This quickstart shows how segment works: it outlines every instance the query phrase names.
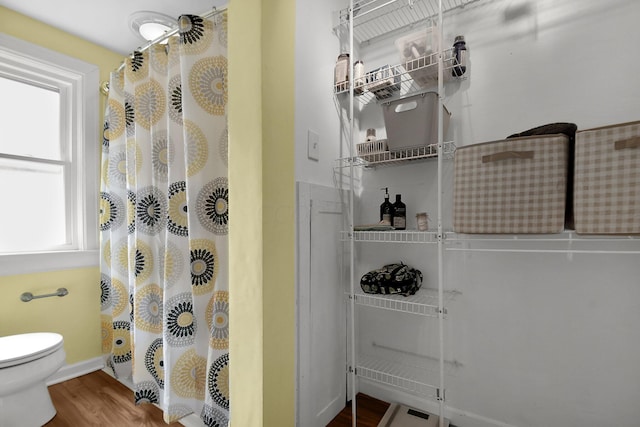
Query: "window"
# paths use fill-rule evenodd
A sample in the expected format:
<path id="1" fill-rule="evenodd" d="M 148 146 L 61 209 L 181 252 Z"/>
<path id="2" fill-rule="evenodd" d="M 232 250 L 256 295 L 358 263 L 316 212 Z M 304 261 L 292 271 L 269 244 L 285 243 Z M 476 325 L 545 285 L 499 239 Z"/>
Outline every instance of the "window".
<path id="1" fill-rule="evenodd" d="M 0 274 L 14 274 L 97 265 L 97 196 L 99 163 L 97 157 L 100 138 L 98 133 L 99 69 L 95 66 L 5 35 L 0 35 L 0 175 Z"/>

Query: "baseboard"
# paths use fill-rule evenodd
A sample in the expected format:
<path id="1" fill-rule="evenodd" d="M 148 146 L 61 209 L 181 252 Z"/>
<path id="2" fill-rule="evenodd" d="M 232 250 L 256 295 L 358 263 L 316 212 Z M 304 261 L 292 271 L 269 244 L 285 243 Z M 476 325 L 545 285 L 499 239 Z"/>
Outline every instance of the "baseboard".
<path id="1" fill-rule="evenodd" d="M 99 370 L 103 369 L 104 365 L 103 357 L 97 357 L 72 364 L 63 366 L 61 369 L 48 379 L 47 386 L 59 383 Z"/>
<path id="2" fill-rule="evenodd" d="M 186 416 L 179 420 L 179 423 L 186 427 L 202 427 L 203 423 L 199 416 L 193 413 Z M 111 369 L 106 368 L 102 370 L 124 385 L 131 390 L 133 390 L 133 385 L 131 381 L 127 379 L 116 378 L 113 373 Z M 154 406 L 159 407 L 158 404 Z"/>
<path id="3" fill-rule="evenodd" d="M 419 409 L 437 414 L 439 409 L 438 403 L 427 399 L 422 399 L 414 395 L 385 386 L 381 384 L 361 379 L 359 382 L 359 390 L 360 392 L 388 402 L 399 402 Z M 458 427 L 515 427 L 515 426 L 493 419 L 446 405 L 444 410 L 445 412 L 445 417 L 449 419 L 452 424 Z"/>

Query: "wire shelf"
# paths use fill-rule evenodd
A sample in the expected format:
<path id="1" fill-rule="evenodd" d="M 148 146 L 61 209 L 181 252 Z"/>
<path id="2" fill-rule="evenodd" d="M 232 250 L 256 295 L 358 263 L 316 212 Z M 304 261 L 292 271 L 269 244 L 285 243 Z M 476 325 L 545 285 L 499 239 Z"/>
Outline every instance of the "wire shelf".
<path id="1" fill-rule="evenodd" d="M 380 352 L 379 357 L 397 361 L 399 360 L 403 361 L 403 363 L 411 365 L 408 360 L 418 361 L 418 366 L 426 365 L 428 370 L 434 372 L 439 372 L 439 358 L 437 357 L 400 348 L 379 343 L 372 340 L 371 345 L 374 351 Z M 444 359 L 443 361 L 445 375 L 456 375 L 457 371 L 465 365 L 456 359 L 450 360 Z M 387 356 L 382 356 L 384 354 Z"/>
<path id="2" fill-rule="evenodd" d="M 549 234 L 465 234 L 447 231 L 442 235 L 446 251 L 477 252 L 569 253 L 602 254 L 640 254 L 640 235 L 581 235 L 570 229 L 561 233 Z M 405 231 L 353 231 L 353 237 L 356 242 L 423 244 L 437 243 L 439 235 L 434 231 L 403 230 Z M 352 235 L 350 231 L 340 231 L 340 241 L 349 241 Z M 603 243 L 610 246 L 603 248 Z"/>
<path id="3" fill-rule="evenodd" d="M 464 234 L 452 232 L 446 232 L 444 240 L 447 244 L 446 251 L 478 252 L 542 253 L 591 254 L 640 254 L 640 235 L 581 235 L 570 229 L 561 233 L 553 234 L 505 234 L 485 235 L 477 234 Z"/>
<path id="4" fill-rule="evenodd" d="M 566 230 L 560 233 L 548 234 L 468 234 L 451 231 L 447 232 L 447 241 L 486 241 L 509 242 L 604 242 L 635 242 L 640 244 L 640 235 L 591 235 L 579 234 L 572 230 Z"/>
<path id="5" fill-rule="evenodd" d="M 376 242 L 399 243 L 437 243 L 437 233 L 432 231 L 421 231 L 409 230 L 407 231 L 357 231 L 353 232 L 353 237 L 356 242 Z M 341 231 L 341 240 L 346 241 L 350 240 L 351 233 L 348 231 Z"/>
<path id="6" fill-rule="evenodd" d="M 437 86 L 438 60 L 438 54 L 434 53 L 401 64 L 389 66 L 388 74 L 396 79 L 393 84 L 383 85 L 375 85 L 377 71 L 372 71 L 365 74 L 362 84 L 356 84 L 354 95 L 354 100 L 364 105 L 374 102 L 388 102 L 393 100 L 434 90 Z M 467 76 L 455 77 L 451 73 L 454 67 L 453 48 L 443 50 L 443 81 L 462 80 Z M 341 82 L 334 85 L 334 94 L 347 96 L 350 92 L 348 83 Z"/>
<path id="7" fill-rule="evenodd" d="M 364 293 L 361 289 L 357 289 L 354 293 L 355 302 L 360 305 L 407 313 L 420 315 L 430 317 L 438 317 L 438 293 L 437 289 L 423 287 L 414 294 L 406 297 L 401 295 L 393 295 L 371 294 Z M 451 301 L 461 294 L 459 291 L 443 291 L 443 298 L 445 302 Z"/>
<path id="8" fill-rule="evenodd" d="M 395 387 L 413 394 L 429 397 L 435 399 L 437 395 L 437 391 L 438 387 L 434 384 L 437 380 L 439 374 L 437 369 L 428 366 L 420 367 L 411 366 L 396 362 L 389 361 L 365 355 L 361 355 L 358 360 L 356 374 L 359 377 Z"/>
<path id="9" fill-rule="evenodd" d="M 354 22 L 353 27 L 354 41 L 360 44 L 374 43 L 376 39 L 393 34 L 407 27 L 415 26 L 436 17 L 439 11 L 439 0 L 361 0 L 354 2 Z M 442 10 L 444 14 L 480 0 L 442 0 Z M 338 26 L 349 25 L 349 8 L 344 8 L 338 12 Z"/>
<path id="10" fill-rule="evenodd" d="M 393 151 L 388 151 L 377 153 L 366 154 L 356 157 L 343 158 L 336 160 L 336 168 L 345 168 L 352 165 L 357 167 L 374 168 L 385 166 L 390 166 L 423 160 L 438 158 L 438 144 L 430 144 L 430 145 Z M 454 155 L 456 146 L 454 142 L 443 142 L 442 153 L 444 159 L 452 159 Z"/>

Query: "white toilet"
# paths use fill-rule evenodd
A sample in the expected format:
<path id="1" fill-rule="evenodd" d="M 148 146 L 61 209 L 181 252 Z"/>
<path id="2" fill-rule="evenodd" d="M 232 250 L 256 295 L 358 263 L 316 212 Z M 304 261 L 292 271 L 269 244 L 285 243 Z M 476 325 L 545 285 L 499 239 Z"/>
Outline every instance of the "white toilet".
<path id="1" fill-rule="evenodd" d="M 54 417 L 56 412 L 51 400 L 46 384 L 46 380 L 63 366 L 66 356 L 63 346 L 63 337 L 56 333 L 29 333 L 24 334 L 0 337 L 0 427 L 39 427 L 46 423 Z"/>

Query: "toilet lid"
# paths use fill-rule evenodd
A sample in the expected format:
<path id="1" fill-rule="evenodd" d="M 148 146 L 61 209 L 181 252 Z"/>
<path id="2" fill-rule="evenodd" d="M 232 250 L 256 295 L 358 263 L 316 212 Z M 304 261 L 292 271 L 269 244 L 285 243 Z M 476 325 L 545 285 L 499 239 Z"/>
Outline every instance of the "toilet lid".
<path id="1" fill-rule="evenodd" d="M 31 361 L 47 355 L 62 347 L 63 343 L 63 339 L 62 335 L 55 333 L 28 333 L 23 334 L 0 337 L 0 368 L 4 368 Z"/>

